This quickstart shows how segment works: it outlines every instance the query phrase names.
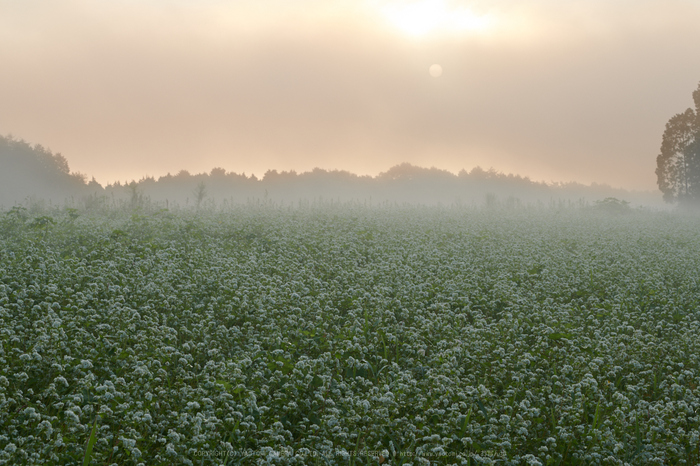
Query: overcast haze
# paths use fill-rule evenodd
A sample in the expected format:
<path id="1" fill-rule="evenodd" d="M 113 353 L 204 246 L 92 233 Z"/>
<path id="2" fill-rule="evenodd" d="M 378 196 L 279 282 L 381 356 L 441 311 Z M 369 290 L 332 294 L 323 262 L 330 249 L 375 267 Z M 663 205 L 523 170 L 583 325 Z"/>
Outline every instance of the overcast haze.
<path id="1" fill-rule="evenodd" d="M 691 95 L 700 80 L 700 2 L 675 0 L 595 1 L 424 1 L 420 2 L 276 0 L 200 1 L 0 1 L 0 134 L 10 134 L 63 153 L 73 170 L 83 172 L 103 183 L 173 173 L 185 168 L 194 173 L 222 167 L 229 171 L 262 174 L 269 169 L 306 171 L 316 167 L 373 175 L 401 162 L 456 171 L 478 165 L 546 181 L 600 182 L 631 189 L 656 189 L 655 162 L 666 120 L 692 105 Z M 433 64 L 441 65 L 442 74 L 431 72 Z"/>

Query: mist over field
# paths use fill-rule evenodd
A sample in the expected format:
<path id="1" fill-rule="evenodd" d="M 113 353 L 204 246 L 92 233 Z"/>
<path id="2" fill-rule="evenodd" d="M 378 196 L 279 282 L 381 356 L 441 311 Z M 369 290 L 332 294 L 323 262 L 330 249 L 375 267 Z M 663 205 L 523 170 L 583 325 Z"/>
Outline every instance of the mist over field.
<path id="1" fill-rule="evenodd" d="M 102 186 L 96 180 L 87 181 L 87 175 L 71 172 L 66 158 L 45 148 L 4 136 L 0 141 L 0 204 L 8 208 L 14 205 L 35 202 L 83 208 L 87 206 L 143 206 L 150 204 L 166 207 L 220 207 L 224 205 L 267 202 L 290 205 L 324 202 L 343 202 L 407 204 L 507 207 L 548 206 L 553 204 L 590 205 L 610 197 L 629 202 L 634 206 L 663 207 L 661 195 L 653 192 L 629 191 L 604 185 L 590 185 L 534 182 L 528 178 L 475 167 L 455 174 L 436 168 L 422 168 L 405 163 L 391 168 L 375 177 L 356 175 L 346 171 L 317 169 L 302 173 L 268 170 L 262 178 L 229 172 L 222 168 L 215 168 L 208 173 L 192 174 L 184 170 L 158 178 L 144 177 L 139 180 Z"/>
<path id="2" fill-rule="evenodd" d="M 658 208 L 659 193 L 635 193 L 603 186 L 551 185 L 477 168 L 456 174 L 402 163 L 375 177 L 320 170 L 304 173 L 270 171 L 261 179 L 216 169 L 205 175 L 188 173 L 104 186 L 70 170 L 66 157 L 6 136 L 0 142 L 3 205 L 0 220 L 0 462 L 10 464 L 236 464 L 324 465 L 605 464 L 698 464 L 700 460 L 700 309 L 699 216 L 689 207 L 693 192 L 678 184 L 679 208 Z"/>
<path id="3" fill-rule="evenodd" d="M 0 1 L 0 465 L 275 466 L 595 466 L 700 465 L 700 209 L 700 2 L 687 0 L 585 0 L 240 0 Z"/>
<path id="4" fill-rule="evenodd" d="M 263 201 L 216 208 L 164 209 L 152 204 L 87 207 L 14 207 L 0 216 L 0 460 L 9 464 L 223 464 L 340 465 L 473 464 L 604 464 L 698 464 L 700 425 L 700 302 L 697 216 L 637 210 L 615 202 L 584 208 L 560 205 L 514 209 L 313 203 L 288 207 Z"/>

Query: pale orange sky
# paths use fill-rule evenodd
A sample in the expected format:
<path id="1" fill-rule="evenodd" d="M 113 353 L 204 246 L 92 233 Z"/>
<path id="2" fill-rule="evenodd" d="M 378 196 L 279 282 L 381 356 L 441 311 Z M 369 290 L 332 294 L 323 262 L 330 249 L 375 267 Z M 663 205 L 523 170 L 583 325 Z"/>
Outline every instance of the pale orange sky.
<path id="1" fill-rule="evenodd" d="M 666 120 L 692 105 L 691 95 L 700 80 L 700 3 L 695 0 L 492 0 L 455 1 L 327 0 L 167 0 L 65 0 L 0 0 L 0 134 L 10 134 L 64 154 L 73 170 L 95 177 L 102 183 L 175 173 L 184 168 L 195 174 L 220 166 L 229 171 L 262 174 L 269 169 L 306 171 L 316 167 L 373 175 L 401 162 L 456 171 L 478 165 L 546 181 L 599 182 L 632 189 L 656 189 L 655 162 Z M 433 64 L 441 65 L 442 75 L 428 71 Z"/>

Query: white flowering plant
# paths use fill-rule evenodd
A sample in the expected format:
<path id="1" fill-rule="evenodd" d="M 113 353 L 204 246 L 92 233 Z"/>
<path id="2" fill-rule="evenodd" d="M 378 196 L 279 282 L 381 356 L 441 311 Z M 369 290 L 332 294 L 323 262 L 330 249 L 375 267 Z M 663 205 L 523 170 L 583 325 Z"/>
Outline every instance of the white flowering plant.
<path id="1" fill-rule="evenodd" d="M 501 464 L 505 465 L 696 464 L 700 461 L 700 239 L 698 218 L 667 212 L 628 211 L 623 217 L 600 209 L 525 209 L 519 212 L 463 208 L 347 205 L 286 206 L 253 204 L 222 209 L 151 211 L 48 209 L 39 212 L 16 208 L 0 217 L 0 464 L 327 464 L 336 465 Z"/>

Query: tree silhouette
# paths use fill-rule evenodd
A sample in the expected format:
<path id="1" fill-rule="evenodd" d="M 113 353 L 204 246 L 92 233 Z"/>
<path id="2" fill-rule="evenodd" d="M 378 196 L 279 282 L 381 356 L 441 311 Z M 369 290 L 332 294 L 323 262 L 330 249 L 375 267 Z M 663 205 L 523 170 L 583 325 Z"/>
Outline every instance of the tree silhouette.
<path id="1" fill-rule="evenodd" d="M 206 185 L 204 181 L 200 181 L 197 186 L 193 192 L 195 199 L 197 209 L 199 209 L 207 195 L 207 190 Z"/>
<path id="2" fill-rule="evenodd" d="M 670 119 L 666 125 L 662 140 L 661 151 L 657 158 L 657 167 L 656 172 L 658 185 L 664 196 L 664 201 L 673 202 L 677 201 L 683 204 L 695 203 L 700 201 L 700 83 L 693 93 L 693 99 L 695 103 L 695 110 L 688 108 L 685 112 L 677 114 Z"/>
<path id="3" fill-rule="evenodd" d="M 30 196 L 40 198 L 60 200 L 86 192 L 86 176 L 79 173 L 71 173 L 66 158 L 59 153 L 54 153 L 40 145 L 31 145 L 23 140 L 18 140 L 11 136 L 0 136 L 0 204 L 19 202 Z M 98 188 L 93 185 L 93 190 Z"/>

